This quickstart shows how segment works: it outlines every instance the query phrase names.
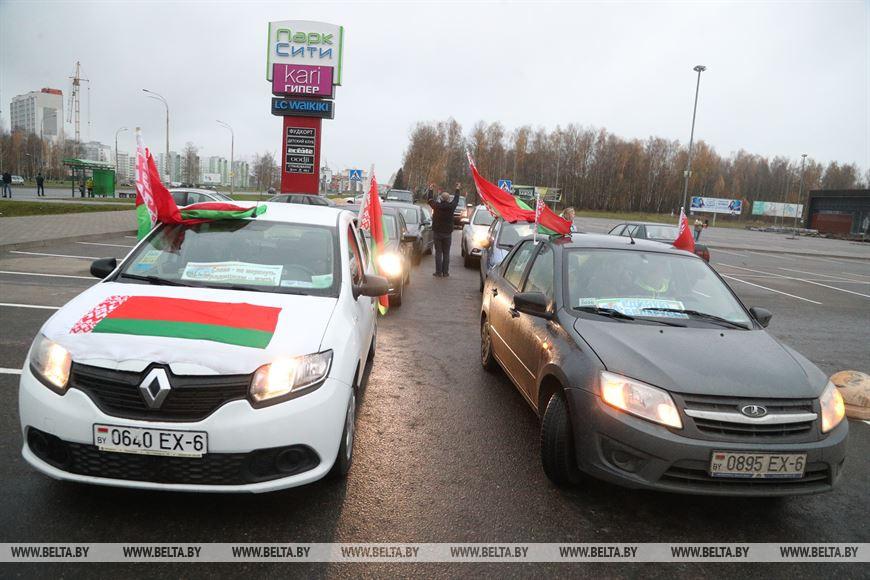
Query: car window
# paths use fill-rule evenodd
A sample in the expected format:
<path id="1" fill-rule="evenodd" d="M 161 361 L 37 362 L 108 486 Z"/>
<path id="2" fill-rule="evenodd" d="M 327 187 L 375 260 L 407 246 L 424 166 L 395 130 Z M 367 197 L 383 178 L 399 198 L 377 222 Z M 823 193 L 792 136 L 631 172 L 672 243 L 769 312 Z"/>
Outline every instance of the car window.
<path id="1" fill-rule="evenodd" d="M 504 279 L 515 288 L 519 288 L 522 280 L 522 276 L 531 257 L 536 247 L 531 241 L 526 241 L 512 256 L 504 271 Z"/>
<path id="2" fill-rule="evenodd" d="M 483 208 L 479 208 L 475 213 L 472 219 L 472 225 L 481 225 L 488 226 L 492 224 L 494 220 L 493 216 L 488 210 Z"/>
<path id="3" fill-rule="evenodd" d="M 611 235 L 615 235 L 619 236 L 625 228 L 625 224 L 620 224 L 616 226 L 608 233 Z"/>
<path id="4" fill-rule="evenodd" d="M 645 237 L 650 239 L 659 240 L 666 240 L 670 241 L 676 239 L 678 235 L 678 227 L 669 225 L 647 225 L 645 228 Z"/>
<path id="5" fill-rule="evenodd" d="M 364 265 L 361 251 L 357 242 L 357 239 L 352 226 L 349 225 L 347 229 L 348 255 L 349 268 L 353 285 L 359 285 L 363 282 Z"/>
<path id="6" fill-rule="evenodd" d="M 206 223 L 165 225 L 146 240 L 124 264 L 117 281 L 137 283 L 136 277 L 155 277 L 184 286 L 239 289 L 243 290 L 252 288 L 269 292 L 337 296 L 337 281 L 341 271 L 336 269 L 337 248 L 335 227 L 259 220 L 222 220 Z"/>
<path id="7" fill-rule="evenodd" d="M 170 192 L 177 206 L 183 206 L 187 205 L 187 192 L 181 192 L 175 191 L 177 192 Z"/>
<path id="8" fill-rule="evenodd" d="M 531 236 L 534 232 L 535 224 L 523 223 L 504 223 L 499 233 L 497 242 L 498 246 L 505 248 L 511 248 L 521 239 L 527 236 Z"/>
<path id="9" fill-rule="evenodd" d="M 204 194 L 200 193 L 192 192 L 188 193 L 187 205 L 212 201 L 210 197 Z"/>
<path id="10" fill-rule="evenodd" d="M 407 224 L 419 224 L 419 212 L 418 208 L 404 207 L 400 207 L 399 211 Z"/>
<path id="11" fill-rule="evenodd" d="M 330 205 L 326 199 L 319 196 L 309 196 L 308 199 L 310 204 L 312 205 L 325 206 Z"/>
<path id="12" fill-rule="evenodd" d="M 525 292 L 540 292 L 544 294 L 551 300 L 554 298 L 554 260 L 553 251 L 549 244 L 543 244 L 530 270 L 524 289 Z"/>
<path id="13" fill-rule="evenodd" d="M 620 235 L 624 236 L 628 236 L 635 237 L 639 227 L 637 224 L 628 224 L 625 229 Z"/>

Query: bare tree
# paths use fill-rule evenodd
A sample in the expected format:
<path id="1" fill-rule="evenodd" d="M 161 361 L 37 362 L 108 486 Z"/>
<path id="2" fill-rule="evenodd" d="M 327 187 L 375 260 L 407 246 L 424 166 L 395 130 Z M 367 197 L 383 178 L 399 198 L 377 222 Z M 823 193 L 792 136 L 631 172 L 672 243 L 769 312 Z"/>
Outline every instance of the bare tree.
<path id="1" fill-rule="evenodd" d="M 182 173 L 184 181 L 191 184 L 195 184 L 199 182 L 200 178 L 200 161 L 198 153 L 198 148 L 191 142 L 187 142 L 182 154 Z"/>

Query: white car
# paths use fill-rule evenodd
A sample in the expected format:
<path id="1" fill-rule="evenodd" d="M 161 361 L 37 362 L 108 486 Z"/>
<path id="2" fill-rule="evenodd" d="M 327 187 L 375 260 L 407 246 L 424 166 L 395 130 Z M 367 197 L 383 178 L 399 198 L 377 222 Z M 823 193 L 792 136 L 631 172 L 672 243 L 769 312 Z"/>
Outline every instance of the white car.
<path id="1" fill-rule="evenodd" d="M 66 304 L 41 327 L 21 371 L 19 399 L 24 459 L 38 470 L 56 479 L 123 487 L 201 492 L 266 492 L 310 483 L 330 473 L 346 475 L 352 461 L 357 395 L 374 355 L 376 339 L 376 297 L 387 292 L 387 280 L 366 273 L 367 254 L 350 212 L 329 207 L 265 203 L 266 211 L 257 218 L 155 228 L 119 265 L 113 257 L 95 261 L 90 272 L 104 279 Z"/>
<path id="2" fill-rule="evenodd" d="M 24 178 L 22 176 L 16 175 L 11 175 L 11 184 L 18 185 L 24 184 L 25 182 Z"/>
<path id="3" fill-rule="evenodd" d="M 467 218 L 463 219 L 463 225 L 461 241 L 461 253 L 464 260 L 464 265 L 469 268 L 473 267 L 480 259 L 483 247 L 482 244 L 487 240 L 489 227 L 493 222 L 495 218 L 484 205 L 478 205 L 474 210 L 470 219 Z"/>
<path id="4" fill-rule="evenodd" d="M 182 207 L 198 203 L 211 202 L 221 202 L 236 203 L 231 197 L 216 191 L 206 189 L 192 188 L 174 188 L 169 190 L 178 207 Z"/>

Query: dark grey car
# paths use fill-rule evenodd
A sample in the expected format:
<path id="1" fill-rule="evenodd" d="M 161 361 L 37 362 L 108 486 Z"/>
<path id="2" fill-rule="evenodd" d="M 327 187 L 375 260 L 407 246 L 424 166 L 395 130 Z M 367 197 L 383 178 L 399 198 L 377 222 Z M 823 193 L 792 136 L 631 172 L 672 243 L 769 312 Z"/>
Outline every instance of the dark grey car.
<path id="1" fill-rule="evenodd" d="M 746 308 L 716 272 L 697 256 L 658 243 L 611 236 L 586 235 L 547 241 L 522 240 L 486 278 L 481 314 L 481 361 L 486 370 L 500 365 L 541 419 L 541 451 L 544 470 L 558 484 L 580 482 L 582 473 L 625 486 L 697 494 L 777 496 L 823 492 L 832 489 L 844 465 L 848 427 L 840 394 L 815 365 L 765 331 L 772 314 L 762 308 Z"/>
<path id="2" fill-rule="evenodd" d="M 408 203 L 391 201 L 383 202 L 383 207 L 394 207 L 403 215 L 408 232 L 417 238 L 413 244 L 414 256 L 414 263 L 419 264 L 423 254 L 429 254 L 433 251 L 434 243 L 434 237 L 432 229 L 432 221 L 422 207 L 412 203 Z"/>

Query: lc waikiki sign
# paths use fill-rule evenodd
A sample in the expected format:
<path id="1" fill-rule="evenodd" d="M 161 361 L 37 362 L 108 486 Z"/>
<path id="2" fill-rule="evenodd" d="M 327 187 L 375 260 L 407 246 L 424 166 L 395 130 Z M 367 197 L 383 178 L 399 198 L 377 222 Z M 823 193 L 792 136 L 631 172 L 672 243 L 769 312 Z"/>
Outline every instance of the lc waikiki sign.
<path id="1" fill-rule="evenodd" d="M 267 80 L 273 81 L 273 64 L 277 63 L 282 64 L 324 66 L 334 69 L 333 81 L 335 85 L 341 85 L 342 73 L 343 39 L 344 27 L 321 22 L 288 20 L 288 21 L 269 22 L 267 52 Z"/>

